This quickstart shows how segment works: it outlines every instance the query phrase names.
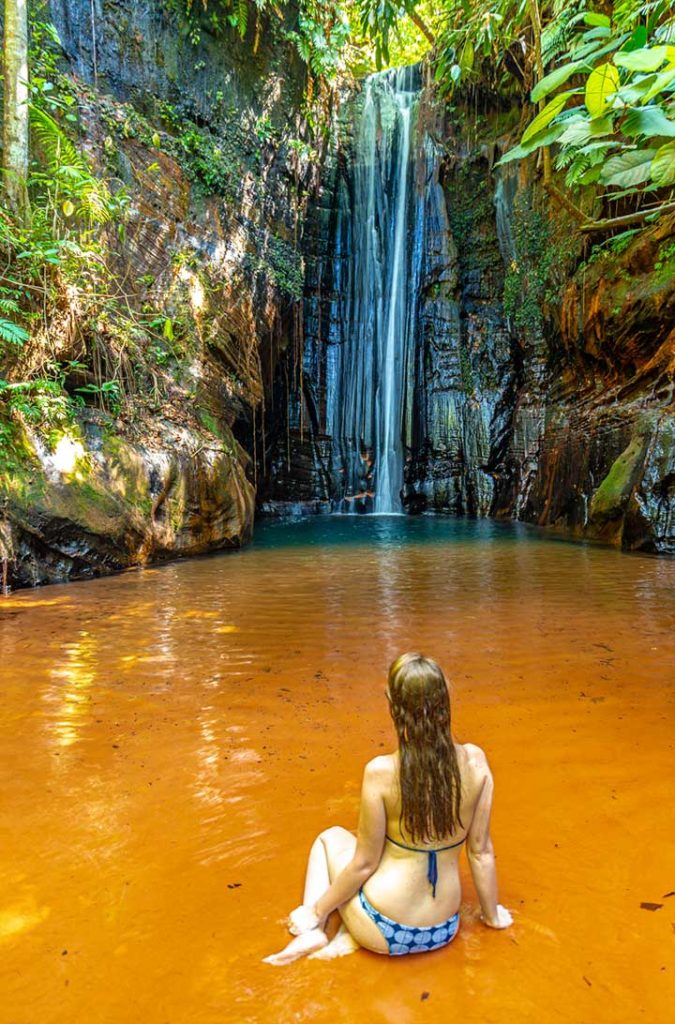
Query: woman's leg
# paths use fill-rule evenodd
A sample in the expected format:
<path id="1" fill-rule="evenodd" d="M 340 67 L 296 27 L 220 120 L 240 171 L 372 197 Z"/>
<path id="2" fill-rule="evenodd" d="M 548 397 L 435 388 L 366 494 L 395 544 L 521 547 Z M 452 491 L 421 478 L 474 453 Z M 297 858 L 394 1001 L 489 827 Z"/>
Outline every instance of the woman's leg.
<path id="1" fill-rule="evenodd" d="M 334 826 L 321 833 L 312 845 L 308 861 L 304 888 L 303 905 L 312 906 L 329 887 L 332 881 L 353 856 L 356 845 L 356 837 L 340 826 Z M 264 962 L 276 965 L 284 965 L 306 955 L 323 953 L 327 956 L 339 956 L 358 948 L 342 925 L 330 945 L 325 930 L 326 920 L 322 920 L 318 927 L 296 937 L 280 952 L 265 958 Z"/>

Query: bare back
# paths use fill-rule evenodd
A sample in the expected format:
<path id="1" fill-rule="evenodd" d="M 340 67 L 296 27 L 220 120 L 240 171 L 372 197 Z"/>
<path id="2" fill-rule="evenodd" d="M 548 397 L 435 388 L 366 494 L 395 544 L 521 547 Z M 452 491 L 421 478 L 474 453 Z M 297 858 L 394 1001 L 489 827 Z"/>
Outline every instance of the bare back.
<path id="1" fill-rule="evenodd" d="M 440 922 L 452 916 L 460 908 L 461 888 L 458 866 L 461 843 L 479 823 L 474 823 L 476 808 L 489 776 L 487 761 L 482 750 L 472 744 L 455 744 L 462 783 L 460 809 L 461 826 L 454 835 L 445 836 L 433 843 L 414 842 L 400 829 L 401 801 L 399 781 L 399 752 L 375 758 L 369 766 L 380 787 L 386 815 L 386 835 L 397 842 L 417 849 L 411 850 L 402 848 L 389 841 L 385 841 L 381 860 L 377 869 L 364 886 L 364 892 L 375 907 L 387 916 L 410 925 L 425 926 Z M 435 898 L 428 878 L 428 857 L 415 850 L 437 850 L 438 877 Z M 454 843 L 460 844 L 450 849 L 440 849 Z"/>

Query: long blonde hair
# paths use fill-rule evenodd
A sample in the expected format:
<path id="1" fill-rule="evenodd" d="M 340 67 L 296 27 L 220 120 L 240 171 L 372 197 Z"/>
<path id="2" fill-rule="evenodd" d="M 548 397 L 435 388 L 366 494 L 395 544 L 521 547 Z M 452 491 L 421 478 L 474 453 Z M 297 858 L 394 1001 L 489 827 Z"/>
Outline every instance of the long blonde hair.
<path id="1" fill-rule="evenodd" d="M 416 653 L 407 653 L 398 657 L 391 665 L 387 679 L 391 712 L 398 738 L 400 757 L 401 823 L 413 841 L 436 841 L 453 834 L 458 825 L 463 828 L 460 816 L 461 780 L 457 757 L 451 733 L 451 717 L 449 695 L 445 677 L 439 665 L 433 660 Z"/>

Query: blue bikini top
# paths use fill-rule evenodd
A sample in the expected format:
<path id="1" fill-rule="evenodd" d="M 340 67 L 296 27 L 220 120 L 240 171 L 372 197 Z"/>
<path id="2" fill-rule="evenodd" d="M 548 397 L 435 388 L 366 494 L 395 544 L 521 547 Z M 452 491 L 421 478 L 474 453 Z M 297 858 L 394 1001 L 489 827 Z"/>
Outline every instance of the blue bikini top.
<path id="1" fill-rule="evenodd" d="M 438 874 L 437 853 L 462 845 L 465 841 L 466 837 L 454 843 L 447 846 L 432 850 L 416 848 L 406 845 L 385 834 L 385 839 L 400 848 L 414 852 L 424 853 L 428 855 L 428 870 L 427 874 L 428 880 L 432 887 L 432 895 L 435 899 Z"/>

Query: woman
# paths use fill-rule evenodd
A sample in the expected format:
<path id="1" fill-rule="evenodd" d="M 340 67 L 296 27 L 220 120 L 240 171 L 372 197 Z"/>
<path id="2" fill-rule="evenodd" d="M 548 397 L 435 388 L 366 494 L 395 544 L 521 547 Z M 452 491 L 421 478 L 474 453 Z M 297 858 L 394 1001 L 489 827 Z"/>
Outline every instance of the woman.
<path id="1" fill-rule="evenodd" d="M 390 668 L 386 693 L 398 738 L 398 752 L 374 758 L 365 767 L 357 838 L 338 825 L 322 832 L 312 846 L 307 869 L 303 904 L 290 914 L 289 929 L 296 936 L 282 951 L 266 958 L 266 962 L 281 966 L 307 954 L 319 959 L 345 955 L 363 946 L 374 952 L 395 955 L 441 948 L 453 939 L 458 929 L 461 892 L 458 864 L 461 847 L 466 842 L 469 864 L 480 902 L 483 922 L 492 928 L 506 928 L 513 922 L 510 913 L 498 904 L 495 860 L 490 834 L 493 782 L 485 754 L 478 746 L 453 742 L 448 688 L 439 664 L 416 653 L 400 655 Z M 336 908 L 342 919 L 339 931 L 330 943 L 325 930 L 327 919 Z"/>

